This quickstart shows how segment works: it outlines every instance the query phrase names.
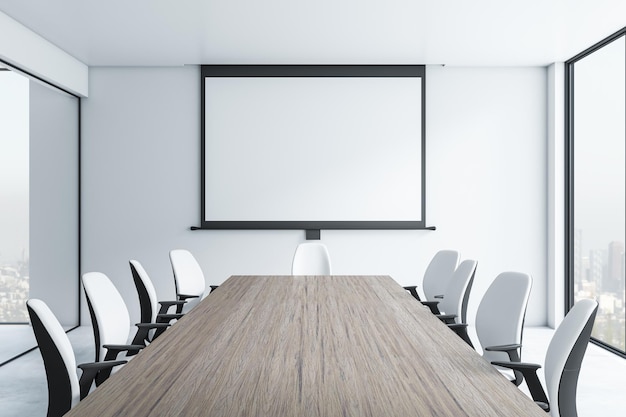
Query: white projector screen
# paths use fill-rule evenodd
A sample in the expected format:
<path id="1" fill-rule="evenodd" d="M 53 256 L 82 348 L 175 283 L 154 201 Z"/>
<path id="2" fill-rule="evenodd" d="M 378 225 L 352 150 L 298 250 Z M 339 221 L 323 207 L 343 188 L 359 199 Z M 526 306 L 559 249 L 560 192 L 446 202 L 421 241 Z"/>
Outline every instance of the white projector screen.
<path id="1" fill-rule="evenodd" d="M 203 109 L 202 113 L 203 165 L 202 228 L 293 228 L 312 229 L 335 228 L 424 228 L 423 132 L 424 74 L 423 66 L 202 66 Z"/>

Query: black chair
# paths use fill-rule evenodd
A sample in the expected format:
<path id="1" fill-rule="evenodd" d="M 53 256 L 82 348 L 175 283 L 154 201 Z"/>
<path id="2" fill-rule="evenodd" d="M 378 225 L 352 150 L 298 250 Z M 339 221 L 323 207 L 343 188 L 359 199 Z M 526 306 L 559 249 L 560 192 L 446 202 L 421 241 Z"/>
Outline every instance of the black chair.
<path id="1" fill-rule="evenodd" d="M 97 376 L 103 371 L 110 373 L 111 368 L 126 363 L 126 361 L 116 361 L 89 363 L 77 365 L 83 371 L 79 380 L 77 373 L 77 367 L 73 349 L 67 336 L 54 314 L 42 300 L 31 299 L 27 301 L 27 308 L 31 323 L 43 360 L 47 378 L 48 394 L 48 402 L 47 417 L 62 416 L 81 400 L 87 396 Z"/>
<path id="2" fill-rule="evenodd" d="M 174 249 L 169 252 L 170 262 L 172 267 L 175 283 L 177 299 L 183 301 L 188 301 L 185 306 L 186 310 L 191 309 L 201 301 L 206 288 L 205 278 L 202 269 L 192 253 L 184 249 Z M 182 314 L 182 306 L 178 306 L 176 312 Z"/>
<path id="3" fill-rule="evenodd" d="M 143 343 L 128 344 L 130 329 L 130 316 L 126 305 L 121 295 L 111 281 L 105 274 L 98 272 L 89 272 L 82 275 L 82 280 L 93 327 L 96 357 L 96 361 L 105 360 L 115 360 L 122 352 L 128 357 L 135 355 L 147 345 Z M 169 323 L 150 323 L 135 323 L 137 328 L 134 340 L 148 340 L 150 330 L 169 327 Z M 102 371 L 96 380 L 96 386 L 101 383 L 107 375 Z"/>
<path id="4" fill-rule="evenodd" d="M 174 301 L 158 301 L 156 291 L 152 282 L 149 276 L 141 264 L 141 263 L 135 260 L 130 260 L 129 263 L 135 286 L 137 291 L 140 304 L 140 323 L 170 323 L 174 320 L 180 319 L 185 314 L 179 313 L 167 313 L 171 307 L 178 307 L 183 305 L 187 302 L 182 300 Z M 161 327 L 156 329 L 154 333 L 151 337 L 142 332 L 137 332 L 131 344 L 142 344 L 149 343 L 165 331 L 166 327 Z M 141 339 L 142 336 L 148 336 L 147 338 Z"/>
<path id="5" fill-rule="evenodd" d="M 493 361 L 494 365 L 505 367 L 521 372 L 533 399 L 539 406 L 554 417 L 577 417 L 576 397 L 577 385 L 582 361 L 587 348 L 599 304 L 594 300 L 584 299 L 577 302 L 568 313 L 555 332 L 548 347 L 545 360 L 545 375 L 547 395 L 542 386 L 536 372 L 540 365 L 521 362 L 513 362 Z"/>

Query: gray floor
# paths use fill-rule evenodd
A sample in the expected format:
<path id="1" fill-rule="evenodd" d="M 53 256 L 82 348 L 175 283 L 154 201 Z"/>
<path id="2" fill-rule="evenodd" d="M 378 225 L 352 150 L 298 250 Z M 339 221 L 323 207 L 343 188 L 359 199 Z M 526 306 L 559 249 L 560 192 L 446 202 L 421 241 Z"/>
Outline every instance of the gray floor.
<path id="1" fill-rule="evenodd" d="M 37 345 L 33 332 L 30 325 L 0 325 L 0 364 L 25 351 Z"/>
<path id="2" fill-rule="evenodd" d="M 12 324 L 8 325 L 0 325 L 0 364 L 1 364 L 30 349 L 37 346 L 37 343 L 30 325 L 27 324 L 19 325 Z M 63 326 L 66 331 L 73 326 Z"/>
<path id="3" fill-rule="evenodd" d="M 47 409 L 47 388 L 45 371 L 39 351 L 37 349 L 5 365 L 0 368 L 0 417 L 18 416 L 22 417 L 26 416 L 31 417 L 45 416 Z M 90 326 L 82 326 L 69 332 L 68 335 L 74 348 L 77 363 L 93 362 L 94 358 L 93 334 Z M 0 329 L 0 336 L 3 341 L 6 329 Z"/>
<path id="4" fill-rule="evenodd" d="M 578 417 L 623 417 L 626 413 L 626 359 L 617 356 L 596 345 L 590 343 L 584 357 L 579 378 L 577 394 Z M 551 339 L 553 330 L 548 328 L 526 328 L 524 334 L 524 350 L 522 354 L 524 361 L 543 364 L 547 347 Z M 539 374 L 545 386 L 542 373 Z M 524 385 L 521 389 L 528 393 Z"/>
<path id="5" fill-rule="evenodd" d="M 622 417 L 626 409 L 626 360 L 613 355 L 594 345 L 590 344 L 586 354 L 580 376 L 578 390 L 578 405 L 579 417 Z M 39 352 L 36 350 L 0 368 L 0 416 L 27 416 L 32 417 L 45 416 L 47 405 L 47 391 L 45 373 Z M 531 362 L 543 363 L 546 348 L 552 335 L 552 330 L 547 328 L 526 328 L 524 335 L 524 345 L 523 360 Z M 93 337 L 91 327 L 83 326 L 68 333 L 74 348 L 78 363 L 93 361 L 94 356 Z M 0 335 L 3 341 L 5 335 Z"/>

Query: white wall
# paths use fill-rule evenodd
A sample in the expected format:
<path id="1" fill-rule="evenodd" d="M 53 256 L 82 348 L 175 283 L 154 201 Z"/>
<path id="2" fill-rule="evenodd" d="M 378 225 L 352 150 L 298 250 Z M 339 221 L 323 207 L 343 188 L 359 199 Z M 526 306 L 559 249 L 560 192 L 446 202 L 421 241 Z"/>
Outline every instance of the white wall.
<path id="1" fill-rule="evenodd" d="M 336 274 L 389 274 L 402 284 L 419 283 L 427 263 L 438 249 L 455 248 L 480 262 L 470 306 L 470 320 L 483 293 L 496 274 L 507 269 L 531 272 L 535 280 L 526 323 L 532 325 L 546 324 L 546 68 L 471 68 L 429 67 L 427 71 L 427 219 L 438 231 L 322 231 L 322 241 L 328 245 Z M 175 68 L 90 68 L 88 99 L 83 100 L 82 244 L 83 272 L 96 269 L 109 275 L 120 289 L 136 321 L 138 317 L 138 304 L 128 265 L 132 257 L 142 262 L 154 281 L 161 299 L 173 298 L 174 286 L 167 251 L 178 246 L 190 249 L 198 258 L 209 282 L 218 284 L 232 274 L 289 274 L 294 247 L 304 239 L 304 231 L 189 231 L 199 221 L 200 173 L 200 76 L 198 67 Z M 244 168 L 232 160 L 232 170 Z M 83 321 L 88 322 L 88 315 L 83 311 Z"/>
<path id="2" fill-rule="evenodd" d="M 479 261 L 471 308 L 475 309 L 480 296 L 498 273 L 505 270 L 516 270 L 530 273 L 534 280 L 526 321 L 530 325 L 546 324 L 546 174 L 546 68 L 466 68 L 434 67 L 427 72 L 427 190 L 430 222 L 438 226 L 429 245 L 459 247 L 464 257 L 473 257 Z"/>
<path id="3" fill-rule="evenodd" d="M 79 126 L 79 99 L 37 81 L 30 81 L 30 118 L 29 122 L 30 138 L 30 227 L 30 297 L 44 300 L 64 326 L 75 326 L 78 321 L 78 305 L 77 301 L 79 272 L 78 263 L 79 244 L 78 205 L 79 197 L 78 188 L 79 144 L 78 140 Z"/>
<path id="4" fill-rule="evenodd" d="M 549 327 L 556 328 L 563 318 L 565 313 L 565 273 L 564 269 L 565 261 L 565 157 L 565 81 L 565 66 L 563 62 L 550 65 L 547 70 L 548 78 L 548 148 L 547 176 L 548 184 L 548 212 L 547 216 L 548 232 L 547 240 L 548 244 L 547 295 L 548 305 L 547 319 Z"/>

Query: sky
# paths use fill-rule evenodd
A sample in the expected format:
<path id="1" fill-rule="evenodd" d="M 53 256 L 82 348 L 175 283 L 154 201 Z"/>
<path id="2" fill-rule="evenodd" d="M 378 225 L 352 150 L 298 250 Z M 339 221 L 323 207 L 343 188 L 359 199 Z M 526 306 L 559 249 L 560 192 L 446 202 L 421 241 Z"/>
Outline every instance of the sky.
<path id="1" fill-rule="evenodd" d="M 22 75 L 9 71 L 0 71 L 0 246 L 0 265 L 6 263 L 13 263 L 22 257 L 23 250 L 28 251 L 29 219 L 29 80 Z"/>
<path id="2" fill-rule="evenodd" d="M 575 63 L 574 70 L 575 111 L 574 116 L 574 147 L 575 157 L 574 162 L 575 228 L 582 230 L 583 256 L 591 249 L 607 249 L 609 241 L 625 241 L 625 164 L 626 154 L 625 143 L 626 139 L 625 54 L 625 38 L 622 37 L 616 41 Z"/>

